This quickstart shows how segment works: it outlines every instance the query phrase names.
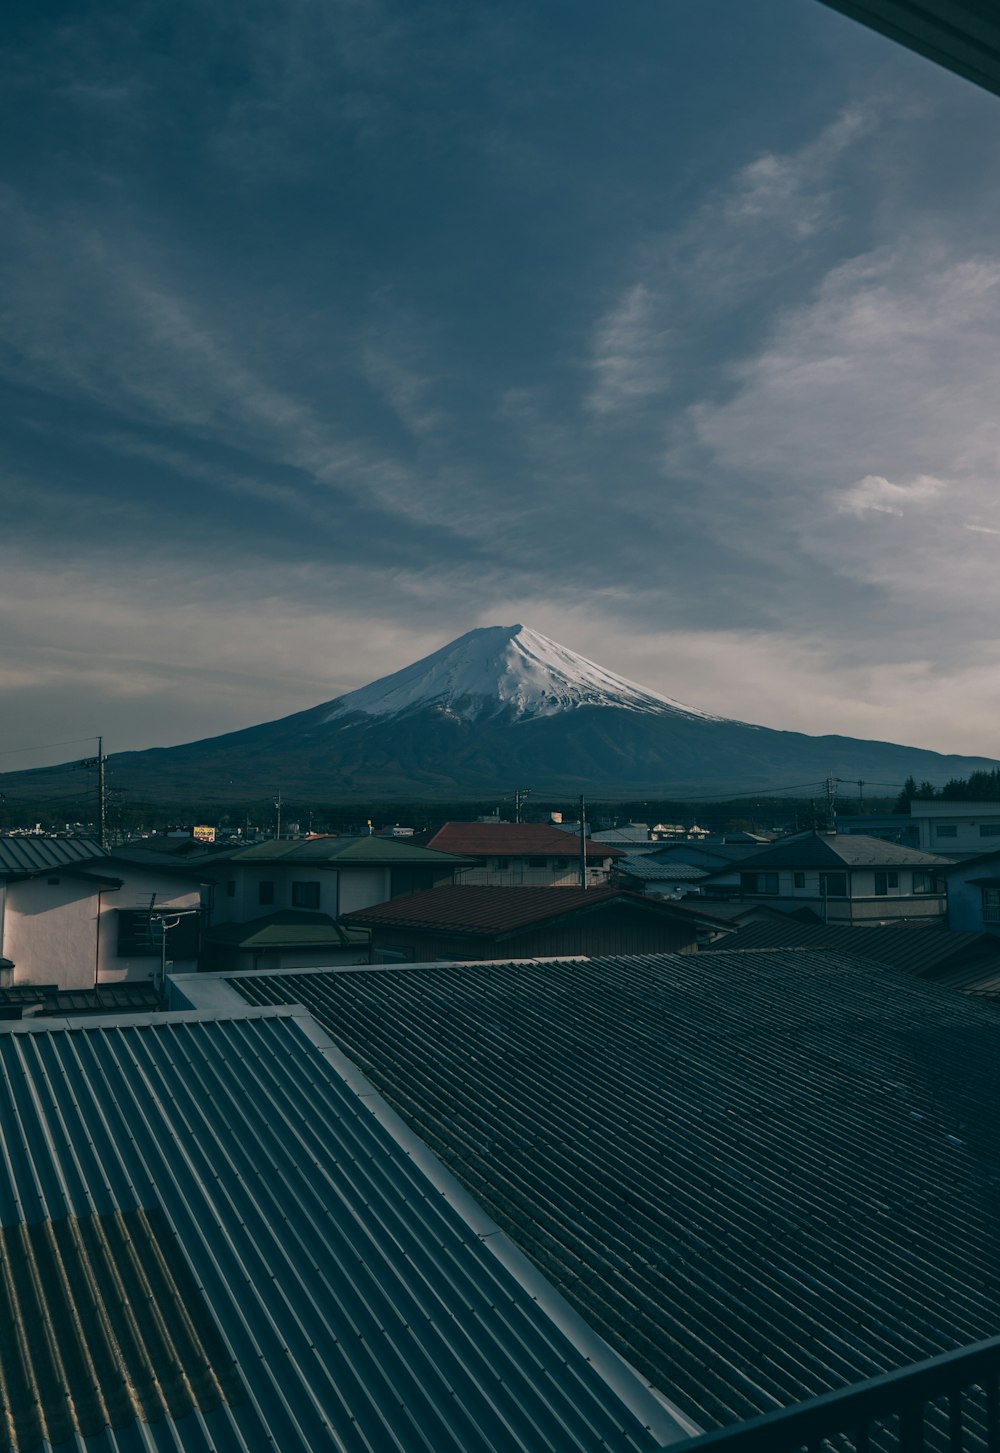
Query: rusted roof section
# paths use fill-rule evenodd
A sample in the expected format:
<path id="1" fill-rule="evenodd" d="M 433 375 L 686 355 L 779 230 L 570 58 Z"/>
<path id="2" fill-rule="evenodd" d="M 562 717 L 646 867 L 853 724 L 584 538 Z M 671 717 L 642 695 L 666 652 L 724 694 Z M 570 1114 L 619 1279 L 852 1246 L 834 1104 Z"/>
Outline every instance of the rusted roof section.
<path id="1" fill-rule="evenodd" d="M 638 914 L 651 914 L 696 925 L 701 921 L 712 923 L 711 914 L 648 897 L 619 887 L 603 885 L 585 890 L 566 887 L 521 887 L 445 885 L 432 890 L 407 895 L 342 916 L 344 923 L 375 927 L 384 925 L 471 935 L 492 936 L 559 920 L 573 914 L 596 913 L 620 904 Z"/>
<path id="2" fill-rule="evenodd" d="M 86 1446 L 89 1453 L 231 1453 L 387 1453 L 649 1453 L 679 1425 L 524 1259 L 302 1010 L 240 1010 L 235 1013 L 21 1025 L 0 1035 L 0 1447 L 13 1453 Z"/>
<path id="3" fill-rule="evenodd" d="M 578 859 L 580 854 L 579 838 L 561 829 L 544 824 L 523 824 L 447 822 L 427 840 L 427 847 L 435 850 L 473 857 L 544 856 Z M 588 839 L 586 845 L 587 858 L 597 860 L 621 855 L 623 849 Z"/>

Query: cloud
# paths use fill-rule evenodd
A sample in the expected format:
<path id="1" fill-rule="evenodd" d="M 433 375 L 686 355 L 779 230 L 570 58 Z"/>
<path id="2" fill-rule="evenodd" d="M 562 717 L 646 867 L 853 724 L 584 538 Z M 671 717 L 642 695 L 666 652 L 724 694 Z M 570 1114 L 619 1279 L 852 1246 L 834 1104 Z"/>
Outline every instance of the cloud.
<path id="1" fill-rule="evenodd" d="M 875 107 L 849 106 L 815 138 L 791 151 L 764 153 L 738 170 L 674 230 L 644 242 L 632 267 L 632 277 L 613 304 L 593 325 L 588 361 L 593 380 L 584 400 L 586 409 L 600 418 L 624 415 L 669 392 L 680 364 L 690 365 L 690 352 L 697 352 L 697 341 L 721 315 L 738 310 L 768 279 L 782 273 L 809 252 L 812 240 L 840 222 L 836 182 L 846 157 L 872 132 L 876 119 Z"/>
<path id="2" fill-rule="evenodd" d="M 938 503 L 948 486 L 946 481 L 927 476 L 920 476 L 906 484 L 896 484 L 882 476 L 867 475 L 834 497 L 835 507 L 842 512 L 859 516 L 869 512 L 903 515 L 906 507 Z"/>

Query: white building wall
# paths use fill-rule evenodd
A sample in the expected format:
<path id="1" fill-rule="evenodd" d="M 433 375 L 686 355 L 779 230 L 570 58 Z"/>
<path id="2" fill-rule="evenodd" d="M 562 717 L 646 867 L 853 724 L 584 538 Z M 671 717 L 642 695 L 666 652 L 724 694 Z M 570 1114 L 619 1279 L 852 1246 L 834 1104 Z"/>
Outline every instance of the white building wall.
<path id="1" fill-rule="evenodd" d="M 28 985 L 52 984 L 61 989 L 89 989 L 98 984 L 150 979 L 160 963 L 156 956 L 119 958 L 117 909 L 148 908 L 152 898 L 157 906 L 199 908 L 200 890 L 138 870 L 128 875 L 122 889 L 101 889 L 82 878 L 57 872 L 7 884 L 2 955 L 14 961 L 12 983 Z M 178 970 L 192 971 L 198 967 L 195 959 L 177 962 Z"/>
<path id="2" fill-rule="evenodd" d="M 938 801 L 912 801 L 910 815 L 918 831 L 920 850 L 939 853 L 984 853 L 1000 847 L 1000 802 Z"/>

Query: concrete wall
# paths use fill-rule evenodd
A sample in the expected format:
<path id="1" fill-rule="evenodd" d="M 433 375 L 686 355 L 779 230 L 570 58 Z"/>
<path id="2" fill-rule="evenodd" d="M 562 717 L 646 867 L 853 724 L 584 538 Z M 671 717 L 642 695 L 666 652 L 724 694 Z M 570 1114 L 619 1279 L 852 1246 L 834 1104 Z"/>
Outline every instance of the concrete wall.
<path id="1" fill-rule="evenodd" d="M 984 853 L 1000 848 L 1000 802 L 943 801 L 911 802 L 911 819 L 916 827 L 918 835 L 918 845 L 922 851 L 944 853 Z"/>

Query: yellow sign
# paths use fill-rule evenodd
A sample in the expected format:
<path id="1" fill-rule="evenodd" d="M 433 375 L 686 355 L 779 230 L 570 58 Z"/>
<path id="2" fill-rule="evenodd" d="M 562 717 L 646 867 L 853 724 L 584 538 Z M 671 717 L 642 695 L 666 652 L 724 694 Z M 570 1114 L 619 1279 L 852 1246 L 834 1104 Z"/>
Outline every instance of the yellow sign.
<path id="1" fill-rule="evenodd" d="M 195 840 L 212 843 L 216 841 L 217 828 L 206 825 L 195 825 L 192 830 L 192 835 Z"/>

